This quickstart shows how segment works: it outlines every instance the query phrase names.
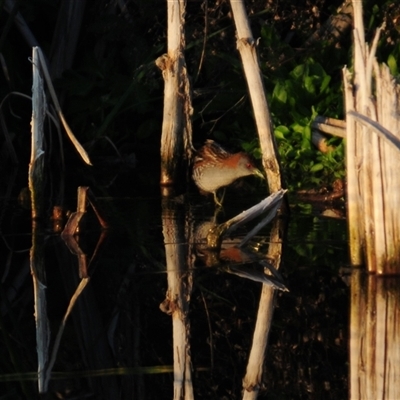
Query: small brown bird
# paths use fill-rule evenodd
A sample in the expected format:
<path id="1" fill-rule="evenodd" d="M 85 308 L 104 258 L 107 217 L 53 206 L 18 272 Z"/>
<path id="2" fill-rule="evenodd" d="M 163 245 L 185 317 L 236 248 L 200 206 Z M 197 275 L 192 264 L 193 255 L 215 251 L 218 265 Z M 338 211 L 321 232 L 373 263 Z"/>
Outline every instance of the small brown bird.
<path id="1" fill-rule="evenodd" d="M 215 203 L 221 207 L 223 198 L 219 201 L 216 193 L 219 188 L 228 186 L 237 179 L 245 176 L 254 175 L 264 179 L 264 177 L 260 170 L 255 167 L 248 155 L 243 152 L 233 153 L 229 153 L 218 144 L 212 140 L 207 140 L 204 146 L 198 150 L 197 154 L 194 160 L 193 173 L 193 179 L 199 189 L 205 192 L 213 193 Z"/>

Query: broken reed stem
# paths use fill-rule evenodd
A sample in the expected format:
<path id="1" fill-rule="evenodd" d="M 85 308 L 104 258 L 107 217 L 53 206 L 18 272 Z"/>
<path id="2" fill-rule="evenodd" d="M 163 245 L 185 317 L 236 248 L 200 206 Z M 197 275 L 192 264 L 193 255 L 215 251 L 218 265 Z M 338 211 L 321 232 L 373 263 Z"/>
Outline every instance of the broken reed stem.
<path id="1" fill-rule="evenodd" d="M 400 274 L 399 256 L 400 252 L 400 223 L 398 216 L 400 177 L 397 171 L 397 166 L 400 162 L 400 122 L 398 116 L 400 87 L 391 75 L 386 65 L 378 65 L 375 55 L 381 27 L 377 31 L 370 50 L 364 40 L 364 31 L 361 2 L 353 0 L 355 26 L 354 31 L 354 75 L 344 68 L 344 79 L 346 100 L 347 132 L 346 158 L 347 162 L 347 196 L 350 257 L 352 265 L 360 265 L 365 263 L 369 272 L 381 274 Z"/>
<path id="2" fill-rule="evenodd" d="M 32 276 L 34 292 L 34 310 L 36 330 L 36 336 L 38 360 L 38 387 L 39 393 L 44 393 L 48 390 L 45 379 L 48 357 L 48 353 L 50 337 L 50 332 L 47 315 L 46 290 L 46 278 L 44 258 L 44 233 L 41 221 L 43 217 L 44 187 L 44 148 L 43 150 L 44 137 L 43 128 L 46 110 L 46 99 L 44 94 L 43 83 L 40 73 L 38 54 L 38 49 L 36 46 L 33 50 L 32 62 L 33 72 L 32 103 L 31 138 L 31 156 L 28 174 L 28 181 L 31 196 L 32 216 L 32 246 L 30 252 L 30 267 Z"/>
<path id="3" fill-rule="evenodd" d="M 192 152 L 192 127 L 191 120 L 193 112 L 191 101 L 191 91 L 184 53 L 185 45 L 185 16 L 186 2 L 183 0 L 167 1 L 167 18 L 168 24 L 167 53 L 157 58 L 156 65 L 162 72 L 164 83 L 164 103 L 161 140 L 161 172 L 160 183 L 164 186 L 171 186 L 177 184 L 183 170 L 188 170 L 187 166 L 191 158 Z"/>
<path id="4" fill-rule="evenodd" d="M 90 159 L 86 151 L 75 136 L 69 126 L 65 118 L 60 105 L 52 83 L 45 58 L 40 48 L 36 46 L 37 52 L 37 60 L 36 62 L 40 61 L 40 67 L 46 81 L 48 89 L 59 118 L 70 140 L 86 164 L 91 165 Z"/>

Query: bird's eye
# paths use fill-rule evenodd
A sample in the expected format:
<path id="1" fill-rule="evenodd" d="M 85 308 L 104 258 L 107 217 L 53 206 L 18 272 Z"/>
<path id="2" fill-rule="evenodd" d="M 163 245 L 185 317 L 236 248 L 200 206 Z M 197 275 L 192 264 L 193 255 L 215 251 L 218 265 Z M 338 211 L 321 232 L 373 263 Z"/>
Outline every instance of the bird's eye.
<path id="1" fill-rule="evenodd" d="M 252 168 L 252 164 L 251 163 L 247 163 L 246 166 L 249 170 L 250 169 Z"/>

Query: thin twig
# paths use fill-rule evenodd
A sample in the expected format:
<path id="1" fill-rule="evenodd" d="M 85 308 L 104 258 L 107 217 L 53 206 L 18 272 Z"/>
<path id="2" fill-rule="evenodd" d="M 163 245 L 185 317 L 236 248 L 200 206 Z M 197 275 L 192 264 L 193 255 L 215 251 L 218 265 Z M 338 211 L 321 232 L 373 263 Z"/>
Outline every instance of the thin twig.
<path id="1" fill-rule="evenodd" d="M 203 4 L 204 6 L 204 10 L 205 14 L 204 19 L 204 37 L 203 42 L 202 51 L 201 55 L 197 72 L 195 77 L 194 82 L 196 82 L 199 76 L 203 63 L 205 55 L 205 50 L 207 41 L 208 27 L 208 0 L 205 0 Z"/>
<path id="2" fill-rule="evenodd" d="M 212 369 L 214 368 L 214 359 L 213 342 L 212 327 L 211 329 L 210 317 L 208 309 L 207 304 L 202 291 L 200 291 L 202 299 L 204 306 L 205 311 L 207 316 L 207 320 L 209 332 L 210 342 L 209 344 L 210 348 L 211 370 Z"/>

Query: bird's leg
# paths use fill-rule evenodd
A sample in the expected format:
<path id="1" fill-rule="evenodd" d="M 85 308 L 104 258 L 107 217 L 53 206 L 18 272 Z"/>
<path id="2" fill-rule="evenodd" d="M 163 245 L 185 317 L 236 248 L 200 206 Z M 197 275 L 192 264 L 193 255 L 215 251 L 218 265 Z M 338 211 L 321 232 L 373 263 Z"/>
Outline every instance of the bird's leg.
<path id="1" fill-rule="evenodd" d="M 218 199 L 216 192 L 213 192 L 214 197 L 214 201 L 215 203 L 218 207 L 222 207 L 222 205 Z"/>
<path id="2" fill-rule="evenodd" d="M 218 225 L 217 220 L 218 216 L 222 211 L 223 213 L 223 207 L 218 206 L 218 207 L 215 208 L 214 213 L 212 220 L 212 222 L 214 226 Z"/>
<path id="3" fill-rule="evenodd" d="M 223 191 L 220 202 L 221 204 L 222 207 L 222 203 L 224 199 L 226 191 L 226 186 L 225 188 L 224 186 Z"/>
<path id="4" fill-rule="evenodd" d="M 214 200 L 217 206 L 222 208 L 222 204 L 225 194 L 226 188 L 223 189 L 223 193 L 221 199 L 222 200 L 219 200 L 216 193 L 218 191 L 213 192 L 214 198 Z"/>

